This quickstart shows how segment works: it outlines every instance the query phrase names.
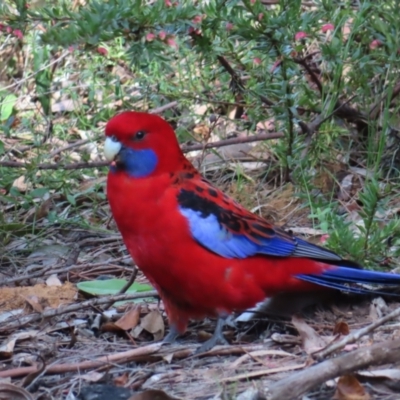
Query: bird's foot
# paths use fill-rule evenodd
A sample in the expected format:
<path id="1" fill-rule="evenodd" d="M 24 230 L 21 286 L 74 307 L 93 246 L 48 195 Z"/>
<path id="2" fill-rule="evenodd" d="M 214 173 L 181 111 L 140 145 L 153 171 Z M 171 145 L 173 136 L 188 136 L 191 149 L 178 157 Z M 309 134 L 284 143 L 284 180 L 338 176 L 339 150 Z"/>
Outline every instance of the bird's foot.
<path id="1" fill-rule="evenodd" d="M 228 345 L 229 344 L 222 334 L 222 330 L 225 324 L 226 320 L 226 318 L 219 317 L 221 318 L 218 318 L 217 324 L 213 334 L 211 338 L 202 344 L 195 352 L 196 355 L 202 353 L 204 353 L 210 350 L 218 344 L 224 345 Z"/>
<path id="2" fill-rule="evenodd" d="M 180 335 L 178 331 L 175 327 L 175 326 L 172 325 L 171 324 L 169 333 L 165 336 L 162 342 L 162 344 L 170 344 L 174 343 L 179 336 Z"/>

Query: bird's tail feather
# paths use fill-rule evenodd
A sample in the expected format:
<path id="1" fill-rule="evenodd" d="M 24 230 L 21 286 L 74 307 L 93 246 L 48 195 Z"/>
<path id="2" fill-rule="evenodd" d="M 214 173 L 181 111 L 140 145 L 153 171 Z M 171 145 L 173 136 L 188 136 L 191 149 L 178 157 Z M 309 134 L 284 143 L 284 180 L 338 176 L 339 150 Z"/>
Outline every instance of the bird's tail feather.
<path id="1" fill-rule="evenodd" d="M 298 278 L 304 281 L 331 288 L 359 294 L 372 294 L 370 293 L 385 295 L 400 296 L 400 294 L 396 293 L 383 292 L 380 290 L 376 290 L 365 287 L 358 286 L 352 284 L 386 285 L 400 286 L 400 275 L 396 274 L 374 271 L 340 266 L 326 271 L 319 275 L 313 274 L 307 275 L 305 274 L 297 275 Z"/>

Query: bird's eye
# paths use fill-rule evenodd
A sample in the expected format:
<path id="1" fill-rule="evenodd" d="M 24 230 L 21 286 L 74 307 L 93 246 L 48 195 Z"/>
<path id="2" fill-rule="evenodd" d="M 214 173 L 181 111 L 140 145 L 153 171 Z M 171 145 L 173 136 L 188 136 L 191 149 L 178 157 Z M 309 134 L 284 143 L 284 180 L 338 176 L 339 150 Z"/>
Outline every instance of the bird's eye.
<path id="1" fill-rule="evenodd" d="M 134 134 L 132 139 L 136 141 L 138 140 L 142 140 L 144 137 L 146 133 L 143 131 L 139 131 Z"/>

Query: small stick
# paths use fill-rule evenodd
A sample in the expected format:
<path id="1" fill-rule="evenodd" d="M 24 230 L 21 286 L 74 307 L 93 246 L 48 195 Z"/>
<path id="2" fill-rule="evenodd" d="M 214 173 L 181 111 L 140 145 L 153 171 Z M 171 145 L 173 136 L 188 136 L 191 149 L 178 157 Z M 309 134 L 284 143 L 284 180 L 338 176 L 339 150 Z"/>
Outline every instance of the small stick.
<path id="1" fill-rule="evenodd" d="M 400 316 L 400 307 L 383 317 L 377 320 L 371 324 L 348 335 L 343 337 L 343 339 L 333 343 L 318 353 L 316 356 L 317 359 L 320 360 L 324 358 L 328 355 L 336 351 L 341 349 L 347 345 L 356 341 L 365 335 L 371 332 L 380 326 L 394 318 Z"/>

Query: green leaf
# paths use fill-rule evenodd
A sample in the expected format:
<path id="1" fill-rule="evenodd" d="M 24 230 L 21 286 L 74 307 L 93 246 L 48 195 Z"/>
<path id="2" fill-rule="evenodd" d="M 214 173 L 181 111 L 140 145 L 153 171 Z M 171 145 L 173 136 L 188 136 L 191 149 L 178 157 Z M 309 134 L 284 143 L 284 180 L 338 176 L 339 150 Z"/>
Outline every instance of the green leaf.
<path id="1" fill-rule="evenodd" d="M 0 113 L 0 117 L 1 121 L 6 121 L 12 114 L 17 98 L 14 94 L 11 94 L 6 96 L 2 103 Z"/>
<path id="2" fill-rule="evenodd" d="M 30 194 L 32 197 L 41 198 L 50 191 L 49 190 L 48 188 L 36 188 L 30 192 Z"/>
<path id="3" fill-rule="evenodd" d="M 113 295 L 118 294 L 125 285 L 127 281 L 123 279 L 110 279 L 106 280 L 98 280 L 82 282 L 78 283 L 77 286 L 79 290 L 93 295 Z M 145 292 L 153 289 L 153 287 L 147 284 L 143 284 L 135 282 L 127 289 L 126 293 L 136 293 Z M 131 302 L 140 302 L 153 300 L 155 298 L 149 297 L 151 298 L 146 298 L 134 300 L 129 301 Z M 125 302 L 119 302 L 116 304 L 121 304 Z"/>
<path id="4" fill-rule="evenodd" d="M 67 193 L 67 197 L 66 195 L 68 201 L 69 201 L 71 205 L 76 206 L 76 201 L 75 196 L 68 194 Z"/>

